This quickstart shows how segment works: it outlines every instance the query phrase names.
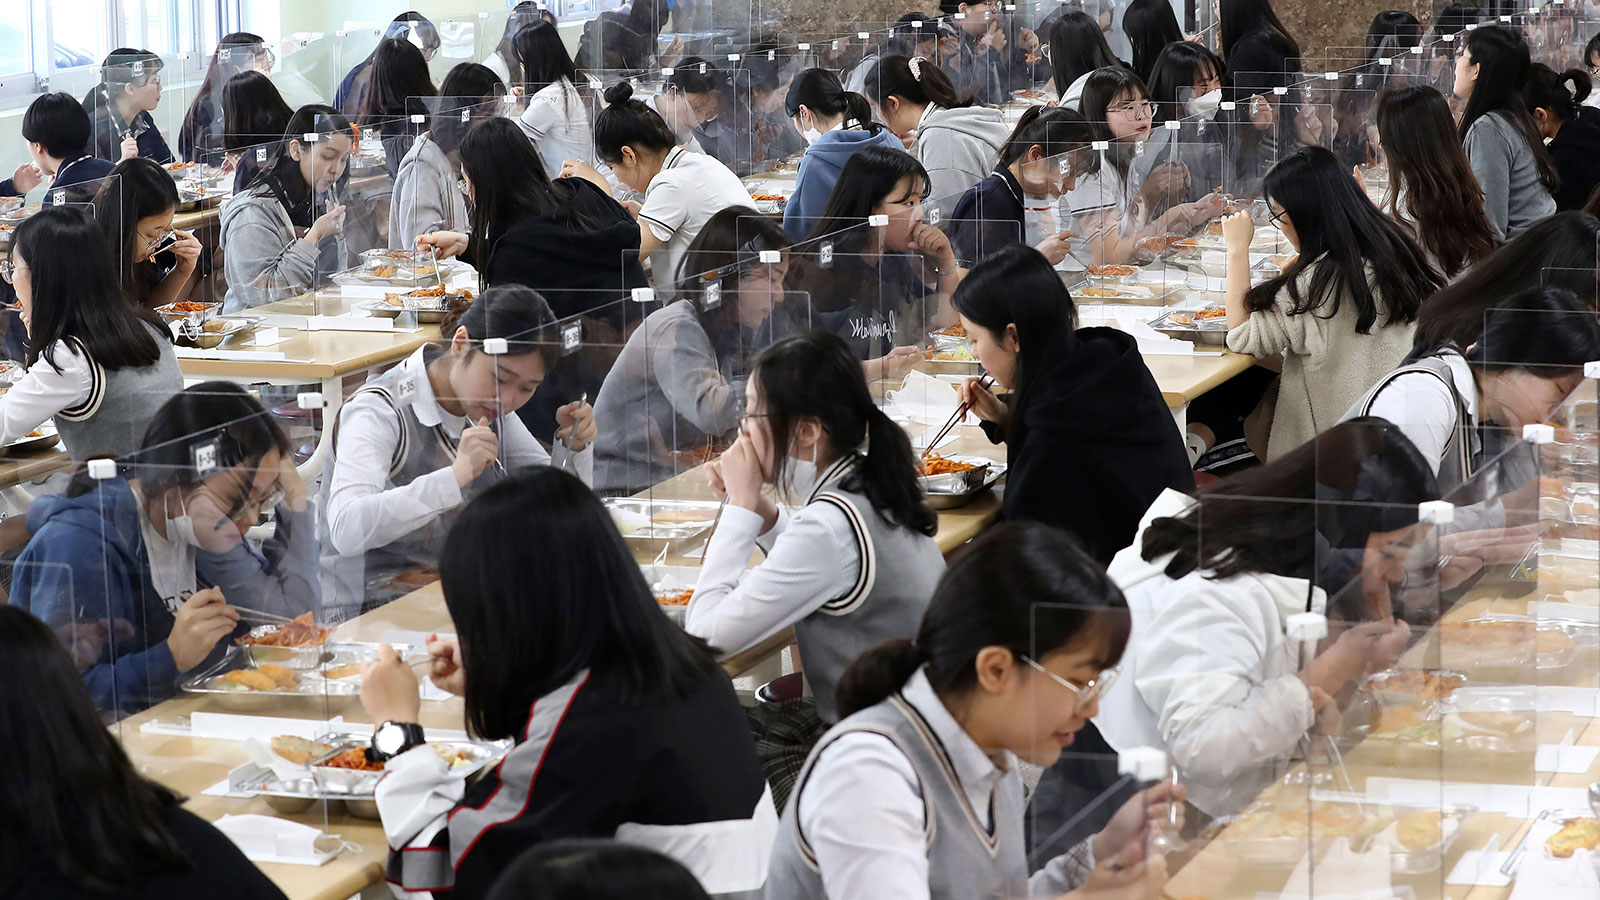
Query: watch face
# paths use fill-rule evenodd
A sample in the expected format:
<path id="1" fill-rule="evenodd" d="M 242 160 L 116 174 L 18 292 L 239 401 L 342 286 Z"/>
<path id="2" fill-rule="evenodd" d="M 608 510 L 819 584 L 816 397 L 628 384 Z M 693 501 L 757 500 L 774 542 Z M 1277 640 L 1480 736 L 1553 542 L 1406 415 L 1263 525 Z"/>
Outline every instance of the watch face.
<path id="1" fill-rule="evenodd" d="M 374 748 L 379 752 L 389 756 L 397 754 L 405 743 L 405 730 L 396 723 L 387 723 L 380 726 L 375 733 L 373 744 Z"/>

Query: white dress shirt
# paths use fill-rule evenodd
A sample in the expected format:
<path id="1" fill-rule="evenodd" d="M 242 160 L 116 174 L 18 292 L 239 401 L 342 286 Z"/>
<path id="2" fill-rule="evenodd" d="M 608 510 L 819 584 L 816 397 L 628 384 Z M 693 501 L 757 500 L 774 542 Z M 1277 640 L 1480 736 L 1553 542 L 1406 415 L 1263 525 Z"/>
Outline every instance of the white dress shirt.
<path id="1" fill-rule="evenodd" d="M 93 386 L 92 366 L 88 358 L 76 344 L 58 341 L 51 350 L 55 366 L 41 353 L 39 358 L 6 394 L 0 397 L 0 443 L 7 443 L 21 438 L 61 411 L 80 406 L 89 399 Z"/>
<path id="2" fill-rule="evenodd" d="M 668 152 L 661 169 L 648 186 L 638 218 L 662 244 L 650 255 L 653 287 L 662 291 L 678 282 L 679 265 L 688 248 L 708 220 L 717 213 L 729 207 L 747 207 L 754 216 L 755 202 L 736 175 L 717 159 L 679 147 Z"/>
<path id="3" fill-rule="evenodd" d="M 798 823 L 815 853 L 827 897 L 884 900 L 927 900 L 929 895 L 926 820 L 918 780 L 910 760 L 883 734 L 849 733 L 830 744 L 816 760 L 796 810 Z M 936 694 L 921 669 L 904 686 L 900 695 L 923 716 L 946 750 L 970 806 L 986 829 L 990 828 L 991 798 L 1003 778 L 1016 776 L 1016 759 L 1009 751 L 986 752 L 963 730 Z M 1081 880 L 1074 870 L 1094 863 L 1086 841 L 1054 860 L 1029 880 L 1031 897 L 1055 896 Z"/>
<path id="4" fill-rule="evenodd" d="M 1456 399 L 1441 380 L 1430 373 L 1411 373 L 1397 376 L 1373 398 L 1369 408 L 1369 414 L 1392 422 L 1409 438 L 1434 472 L 1438 473 L 1446 449 L 1455 434 L 1458 414 Z M 1448 364 L 1455 387 L 1465 405 L 1473 429 L 1480 421 L 1478 389 L 1469 366 L 1460 353 L 1445 351 L 1438 355 Z M 1351 410 L 1344 418 L 1349 418 L 1357 410 Z"/>
<path id="5" fill-rule="evenodd" d="M 393 542 L 463 503 L 463 494 L 452 467 L 448 464 L 405 485 L 394 485 L 388 475 L 403 425 L 389 405 L 374 392 L 358 392 L 340 411 L 327 515 L 335 551 L 349 557 Z M 511 410 L 498 419 L 500 461 L 508 470 L 522 466 L 552 464 L 578 475 L 586 484 L 592 482 L 593 444 L 574 455 L 558 440 L 553 458 Z M 401 364 L 412 377 L 415 391 L 408 402 L 396 396 L 396 403 L 426 427 L 440 427 L 450 439 L 458 441 L 466 425 L 465 418 L 447 413 L 437 402 L 426 372 L 425 346 Z"/>
<path id="6" fill-rule="evenodd" d="M 827 601 L 847 594 L 856 586 L 860 563 L 857 538 L 843 511 L 829 503 L 810 503 L 818 493 L 841 478 L 856 458 L 853 454 L 836 461 L 819 480 L 802 507 L 791 517 L 781 507 L 776 524 L 763 535 L 761 515 L 739 507 L 726 506 L 708 545 L 694 594 L 685 612 L 685 629 L 727 655 L 738 653 L 819 610 Z M 759 546 L 767 553 L 761 565 L 746 572 L 746 564 L 753 550 Z"/>
<path id="7" fill-rule="evenodd" d="M 531 97 L 527 108 L 517 120 L 519 127 L 534 143 L 549 178 L 559 177 L 565 160 L 575 160 L 591 164 L 596 161 L 592 131 L 585 103 L 571 83 L 563 79 L 542 88 Z"/>

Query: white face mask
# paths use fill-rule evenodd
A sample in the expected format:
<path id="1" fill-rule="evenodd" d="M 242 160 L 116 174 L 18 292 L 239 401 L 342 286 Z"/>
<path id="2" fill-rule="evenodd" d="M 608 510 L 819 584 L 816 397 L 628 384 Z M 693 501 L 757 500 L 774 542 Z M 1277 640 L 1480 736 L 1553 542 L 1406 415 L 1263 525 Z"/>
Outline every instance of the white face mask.
<path id="1" fill-rule="evenodd" d="M 815 460 L 816 452 L 816 444 L 812 448 L 812 458 L 808 460 L 790 456 L 788 476 L 789 489 L 793 496 L 803 502 L 809 499 L 819 480 L 819 474 Z"/>
<path id="2" fill-rule="evenodd" d="M 176 515 L 171 514 L 169 493 L 163 500 L 165 523 L 165 534 L 170 541 L 215 553 L 225 553 L 238 543 L 238 534 L 220 523 L 221 527 L 209 527 L 202 533 L 188 509 L 186 500 L 180 495 L 179 500 L 180 512 Z M 220 516 L 220 510 L 206 514 Z"/>
<path id="3" fill-rule="evenodd" d="M 1220 87 L 1204 94 L 1192 97 L 1186 104 L 1186 110 L 1192 115 L 1199 116 L 1207 120 L 1213 119 L 1218 111 L 1222 98 Z"/>

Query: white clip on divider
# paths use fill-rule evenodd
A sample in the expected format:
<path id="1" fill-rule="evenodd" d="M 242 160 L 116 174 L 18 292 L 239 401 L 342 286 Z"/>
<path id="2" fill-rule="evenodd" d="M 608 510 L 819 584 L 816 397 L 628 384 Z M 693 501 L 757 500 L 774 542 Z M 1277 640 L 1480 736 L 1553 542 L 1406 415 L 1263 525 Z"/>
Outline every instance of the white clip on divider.
<path id="1" fill-rule="evenodd" d="M 1163 123 L 1166 130 L 1179 130 L 1181 127 L 1181 122 L 1176 119 L 1168 119 Z"/>
<path id="2" fill-rule="evenodd" d="M 1389 57 L 1380 57 L 1377 60 L 1381 68 L 1391 66 L 1393 62 L 1393 58 Z"/>
<path id="3" fill-rule="evenodd" d="M 1451 524 L 1454 520 L 1455 505 L 1448 501 L 1440 500 L 1422 502 L 1418 506 L 1419 521 L 1435 525 Z"/>
<path id="4" fill-rule="evenodd" d="M 492 337 L 483 339 L 483 353 L 490 355 L 504 355 L 508 353 L 509 349 L 508 340 L 502 337 Z"/>
<path id="5" fill-rule="evenodd" d="M 324 408 L 325 404 L 323 396 L 321 392 L 301 392 L 296 395 L 296 404 L 299 409 L 306 410 L 319 410 Z"/>
<path id="6" fill-rule="evenodd" d="M 820 245 L 818 256 L 819 265 L 826 267 L 831 267 L 834 256 L 834 248 L 832 242 L 826 242 Z"/>
<path id="7" fill-rule="evenodd" d="M 742 55 L 735 53 L 726 55 L 729 62 L 738 62 Z"/>
<path id="8" fill-rule="evenodd" d="M 831 43 L 831 51 L 839 51 L 839 41 L 834 39 Z"/>
<path id="9" fill-rule="evenodd" d="M 89 477 L 93 480 L 105 480 L 115 477 L 116 473 L 115 460 L 107 458 L 95 458 L 87 461 L 87 470 Z"/>
<path id="10" fill-rule="evenodd" d="M 426 116 L 422 114 L 413 114 L 409 116 L 411 124 L 424 124 L 426 121 Z"/>
<path id="11" fill-rule="evenodd" d="M 1118 774 L 1130 776 L 1137 782 L 1152 782 L 1164 780 L 1169 773 L 1169 763 L 1166 753 L 1154 747 L 1140 746 L 1118 752 L 1117 758 Z"/>
<path id="12" fill-rule="evenodd" d="M 1323 74 L 1324 79 L 1331 81 L 1337 80 L 1338 76 L 1338 72 L 1334 71 L 1328 71 Z"/>
<path id="13" fill-rule="evenodd" d="M 863 40 L 867 40 L 870 36 L 870 32 L 858 32 L 857 35 L 858 39 Z"/>
<path id="14" fill-rule="evenodd" d="M 648 303 L 654 301 L 654 293 L 652 288 L 646 287 L 632 288 L 631 294 L 632 300 L 641 303 Z"/>
<path id="15" fill-rule="evenodd" d="M 317 140 L 318 136 L 316 133 L 304 133 L 301 140 L 305 143 L 313 143 Z"/>
<path id="16" fill-rule="evenodd" d="M 915 20 L 910 23 L 910 27 L 914 30 L 920 30 L 923 24 L 921 20 Z"/>
<path id="17" fill-rule="evenodd" d="M 1421 55 L 1424 49 L 1422 44 L 1419 44 L 1410 48 L 1410 52 L 1414 55 Z"/>
<path id="18" fill-rule="evenodd" d="M 1285 96 L 1288 92 L 1287 86 L 1278 86 L 1273 88 L 1273 93 L 1278 96 Z"/>
<path id="19" fill-rule="evenodd" d="M 1590 379 L 1600 378 L 1600 361 L 1590 361 L 1585 363 L 1584 368 L 1584 377 Z"/>
<path id="20" fill-rule="evenodd" d="M 1290 615 L 1286 622 L 1286 630 L 1290 639 L 1303 643 L 1309 643 L 1321 640 L 1328 635 L 1328 625 L 1326 617 L 1322 614 L 1313 612 L 1303 612 Z"/>
<path id="21" fill-rule="evenodd" d="M 888 223 L 888 215 L 884 214 L 870 214 L 868 217 L 868 225 L 872 227 L 886 227 Z"/>
<path id="22" fill-rule="evenodd" d="M 1105 151 L 1109 150 L 1109 141 L 1105 140 L 1096 140 L 1091 142 L 1091 149 L 1098 151 Z"/>
<path id="23" fill-rule="evenodd" d="M 660 73 L 665 77 L 669 77 L 674 74 L 676 68 L 668 66 L 666 67 L 660 67 Z"/>
<path id="24" fill-rule="evenodd" d="M 489 16 L 487 12 L 478 12 L 478 16 L 480 20 L 485 19 Z"/>
<path id="25" fill-rule="evenodd" d="M 343 38 L 348 35 L 348 31 L 336 31 L 335 33 L 337 38 Z"/>
<path id="26" fill-rule="evenodd" d="M 257 164 L 266 162 L 267 150 L 265 146 L 256 148 L 255 154 Z"/>
<path id="27" fill-rule="evenodd" d="M 955 21 L 960 21 L 965 19 L 967 14 L 962 12 L 956 12 L 953 17 Z"/>
<path id="28" fill-rule="evenodd" d="M 767 50 L 767 61 L 775 61 L 776 54 L 776 50 Z"/>
<path id="29" fill-rule="evenodd" d="M 1538 445 L 1553 443 L 1555 439 L 1555 431 L 1553 426 L 1542 423 L 1530 423 L 1523 426 L 1522 437 L 1525 442 Z"/>
<path id="30" fill-rule="evenodd" d="M 460 115 L 460 121 L 467 124 L 470 120 L 470 110 L 466 108 L 462 108 Z"/>
<path id="31" fill-rule="evenodd" d="M 801 51 L 808 51 L 812 48 L 810 43 L 797 43 L 797 49 Z"/>
<path id="32" fill-rule="evenodd" d="M 1237 105 L 1236 101 L 1221 101 L 1219 105 L 1220 109 L 1224 111 L 1233 111 L 1236 109 Z"/>
<path id="33" fill-rule="evenodd" d="M 758 262 L 765 264 L 778 264 L 781 260 L 781 252 L 773 249 L 759 251 L 758 256 Z"/>

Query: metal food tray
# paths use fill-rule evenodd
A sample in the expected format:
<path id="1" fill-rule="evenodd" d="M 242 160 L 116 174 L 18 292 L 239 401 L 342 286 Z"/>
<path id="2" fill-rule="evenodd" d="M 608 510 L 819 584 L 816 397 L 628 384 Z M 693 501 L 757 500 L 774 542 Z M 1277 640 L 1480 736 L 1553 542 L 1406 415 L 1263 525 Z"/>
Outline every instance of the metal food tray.
<path id="1" fill-rule="evenodd" d="M 1439 646 L 1441 659 L 1447 658 L 1448 668 L 1475 674 L 1482 680 L 1491 680 L 1484 677 L 1483 672 L 1503 674 L 1532 667 L 1541 673 L 1548 674 L 1568 668 L 1577 658 L 1579 649 L 1593 646 L 1600 641 L 1600 629 L 1588 623 L 1564 619 L 1534 619 L 1511 617 L 1479 616 L 1465 622 L 1522 621 L 1533 623 L 1536 627 L 1535 641 L 1477 647 L 1466 645 Z M 1572 646 L 1561 650 L 1542 653 L 1536 652 L 1537 631 L 1561 631 L 1572 639 Z M 1504 658 L 1472 659 L 1472 654 L 1491 648 L 1502 648 Z"/>
<path id="2" fill-rule="evenodd" d="M 971 502 L 977 495 L 990 488 L 1004 475 L 1007 469 L 1006 465 L 981 457 L 950 456 L 944 458 L 962 462 L 974 463 L 976 468 L 963 472 L 943 475 L 919 476 L 918 481 L 930 506 L 936 510 L 958 508 Z"/>
<path id="3" fill-rule="evenodd" d="M 226 195 L 223 191 L 208 189 L 202 193 L 180 184 L 179 189 L 180 200 L 174 211 L 179 213 L 190 212 L 213 208 L 220 206 Z"/>
<path id="4" fill-rule="evenodd" d="M 1431 668 L 1424 669 L 1410 668 L 1393 668 L 1368 677 L 1363 685 L 1382 706 L 1420 706 L 1427 709 L 1433 708 L 1442 698 L 1428 697 L 1421 693 L 1387 688 L 1387 682 L 1412 672 L 1421 671 L 1440 677 L 1458 678 L 1461 682 L 1457 690 L 1465 687 L 1472 682 L 1464 672 L 1449 669 Z"/>
<path id="5" fill-rule="evenodd" d="M 254 327 L 255 322 L 238 319 L 213 319 L 209 321 L 224 321 L 224 328 L 220 331 L 208 331 L 203 328 L 205 322 L 196 324 L 185 318 L 180 326 L 179 338 L 182 343 L 204 349 L 212 349 Z"/>
<path id="6" fill-rule="evenodd" d="M 382 643 L 329 640 L 321 644 L 304 647 L 286 647 L 267 645 L 245 644 L 237 645 L 251 667 L 269 663 L 319 676 L 321 669 L 333 666 L 377 660 Z M 390 644 L 402 660 L 409 662 L 426 657 L 425 649 L 410 645 Z"/>
<path id="7" fill-rule="evenodd" d="M 1152 329 L 1167 336 L 1205 346 L 1225 346 L 1228 332 L 1225 319 L 1214 319 L 1223 326 L 1219 328 L 1185 325 L 1171 321 L 1174 315 L 1188 314 L 1194 312 L 1190 310 L 1169 310 L 1148 323 Z"/>
<path id="8" fill-rule="evenodd" d="M 625 540 L 638 542 L 677 541 L 693 537 L 711 529 L 719 504 L 716 500 L 676 500 L 641 498 L 606 498 L 604 502 L 608 509 L 618 509 L 649 520 L 633 531 L 624 534 Z M 662 512 L 672 510 L 702 510 L 710 513 L 703 521 L 676 523 L 657 523 L 653 517 Z"/>
<path id="9" fill-rule="evenodd" d="M 156 308 L 156 312 L 167 322 L 176 322 L 188 320 L 203 322 L 218 315 L 221 311 L 222 306 L 220 302 L 203 304 L 205 308 L 193 311 L 187 311 L 175 309 L 176 303 L 164 305 Z M 179 301 L 183 302 L 200 302 L 198 301 Z"/>
<path id="10" fill-rule="evenodd" d="M 930 348 L 936 350 L 959 350 L 964 349 L 970 352 L 971 346 L 971 341 L 970 337 L 950 335 L 940 331 L 933 331 L 928 334 Z"/>
<path id="11" fill-rule="evenodd" d="M 217 663 L 202 670 L 182 683 L 181 688 L 185 693 L 207 695 L 216 698 L 221 706 L 238 711 L 253 712 L 280 709 L 286 705 L 311 701 L 332 701 L 342 705 L 359 696 L 360 684 L 310 677 L 297 673 L 297 685 L 292 689 L 265 691 L 220 687 L 220 678 L 233 670 L 257 667 L 239 646 L 235 646 Z"/>
<path id="12" fill-rule="evenodd" d="M 414 314 L 418 323 L 440 324 L 448 313 L 448 308 L 423 308 L 411 306 L 394 306 L 382 300 L 376 300 L 361 304 L 356 307 L 365 310 L 373 316 L 378 317 L 396 319 L 407 313 Z"/>
<path id="13" fill-rule="evenodd" d="M 1558 829 L 1575 818 L 1596 818 L 1600 813 L 1593 811 L 1570 809 L 1541 811 L 1529 828 L 1525 829 L 1517 845 L 1507 856 L 1500 869 L 1502 875 L 1514 878 L 1525 854 L 1533 848 L 1528 847 L 1529 838 L 1536 832 L 1541 832 L 1550 827 Z M 1600 872 L 1600 853 L 1591 852 L 1591 861 Z"/>
<path id="14" fill-rule="evenodd" d="M 25 436 L 0 446 L 0 453 L 25 452 L 42 449 L 52 446 L 59 442 L 59 436 L 53 420 L 47 420 L 34 429 L 41 432 L 41 436 Z"/>
<path id="15" fill-rule="evenodd" d="M 312 760 L 309 766 L 318 789 L 326 795 L 343 798 L 351 796 L 371 796 L 378 780 L 383 774 L 382 770 L 372 771 L 331 767 L 322 764 L 328 760 L 351 749 L 366 749 L 370 744 L 368 737 L 350 734 L 335 734 L 320 738 L 321 742 L 332 745 L 334 749 Z M 453 773 L 469 774 L 478 770 L 505 752 L 493 744 L 464 741 L 428 741 L 426 746 L 447 748 L 461 752 L 469 762 L 451 766 L 448 770 Z"/>
<path id="16" fill-rule="evenodd" d="M 1309 836 L 1252 836 L 1265 823 L 1248 821 L 1257 813 L 1273 813 L 1275 807 L 1269 800 L 1254 805 L 1230 822 L 1224 840 L 1229 850 L 1242 865 L 1257 867 L 1293 868 L 1309 853 L 1313 858 L 1321 857 L 1338 837 L 1348 837 L 1357 852 L 1364 852 L 1405 813 L 1419 810 L 1382 806 L 1382 812 L 1375 815 L 1369 811 L 1369 823 L 1359 831 L 1366 832 L 1365 837 L 1329 833 L 1319 836 L 1313 824 Z M 1470 807 L 1441 809 L 1440 840 L 1432 846 L 1412 849 L 1390 844 L 1390 872 L 1395 875 L 1417 875 L 1438 870 L 1447 854 L 1477 810 Z M 1346 802 L 1353 806 L 1373 806 L 1352 801 L 1322 801 L 1326 804 Z M 1242 825 L 1246 828 L 1241 834 L 1233 831 Z M 1372 830 L 1381 821 L 1382 827 Z"/>

